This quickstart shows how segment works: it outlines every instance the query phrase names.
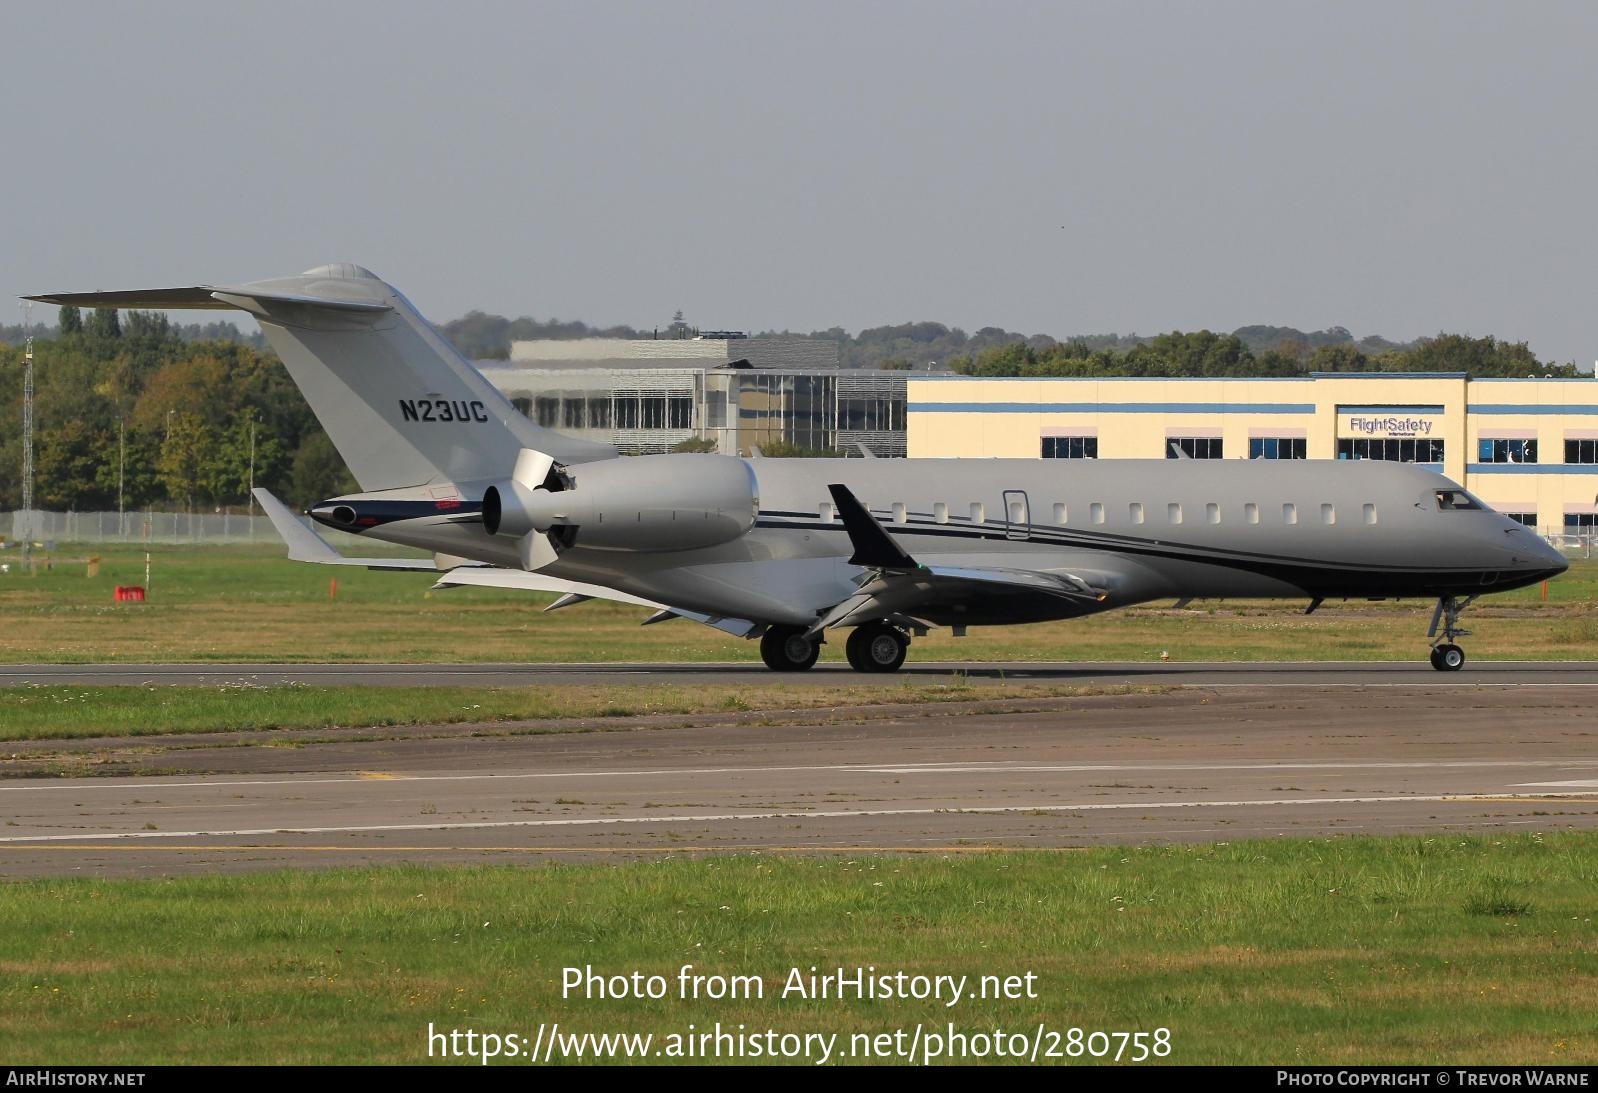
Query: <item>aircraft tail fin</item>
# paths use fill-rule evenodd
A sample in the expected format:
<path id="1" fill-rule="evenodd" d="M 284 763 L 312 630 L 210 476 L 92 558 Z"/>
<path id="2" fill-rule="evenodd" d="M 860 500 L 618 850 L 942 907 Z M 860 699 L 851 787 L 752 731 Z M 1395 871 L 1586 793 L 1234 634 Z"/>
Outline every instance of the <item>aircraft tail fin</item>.
<path id="1" fill-rule="evenodd" d="M 429 324 L 399 291 L 358 265 L 336 264 L 316 268 L 298 276 L 235 286 L 205 285 L 163 289 L 42 295 L 30 299 L 83 306 L 236 309 L 253 315 L 365 493 L 448 482 L 459 483 L 503 479 L 510 474 L 522 449 L 532 449 L 569 464 L 613 457 L 616 449 L 551 433 L 530 422 Z"/>

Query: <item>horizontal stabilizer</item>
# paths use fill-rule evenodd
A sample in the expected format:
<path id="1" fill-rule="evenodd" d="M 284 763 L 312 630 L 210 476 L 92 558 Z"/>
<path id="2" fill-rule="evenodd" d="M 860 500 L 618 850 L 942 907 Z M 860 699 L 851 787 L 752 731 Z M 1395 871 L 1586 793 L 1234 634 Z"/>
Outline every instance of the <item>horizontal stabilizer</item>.
<path id="1" fill-rule="evenodd" d="M 321 564 L 362 566 L 369 569 L 438 571 L 434 560 L 397 557 L 389 558 L 350 558 L 342 555 L 320 535 L 301 521 L 267 489 L 258 487 L 252 493 L 287 546 L 289 560 Z"/>
<path id="2" fill-rule="evenodd" d="M 289 304 L 349 312 L 380 313 L 391 309 L 386 303 L 289 293 L 267 292 L 247 286 L 190 286 L 186 287 L 44 294 L 23 297 L 38 302 L 94 308 L 178 310 L 252 310 L 245 302 L 261 304 Z"/>

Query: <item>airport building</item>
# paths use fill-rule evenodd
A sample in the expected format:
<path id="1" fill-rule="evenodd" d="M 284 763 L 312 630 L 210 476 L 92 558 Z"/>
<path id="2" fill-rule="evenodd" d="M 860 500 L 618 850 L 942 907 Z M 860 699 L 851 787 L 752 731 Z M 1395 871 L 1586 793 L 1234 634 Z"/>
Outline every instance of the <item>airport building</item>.
<path id="1" fill-rule="evenodd" d="M 1591 539 L 1598 521 L 1598 379 L 1469 379 L 1462 373 L 1321 373 L 1283 379 L 987 378 L 915 373 L 908 381 L 907 452 L 911 457 L 1176 458 L 1178 453 L 1195 459 L 1388 459 L 1427 464 L 1461 484 L 1491 506 L 1550 536 L 1571 535 Z"/>
<path id="2" fill-rule="evenodd" d="M 858 455 L 862 446 L 881 457 L 905 456 L 906 372 L 840 368 L 837 343 L 819 339 L 773 337 L 750 338 L 737 332 L 716 332 L 685 339 L 599 339 L 517 341 L 507 361 L 478 361 L 483 374 L 539 425 L 575 436 L 610 443 L 630 454 L 662 453 L 687 440 L 708 439 L 724 454 L 745 454 L 778 441 L 811 450 L 837 450 Z"/>

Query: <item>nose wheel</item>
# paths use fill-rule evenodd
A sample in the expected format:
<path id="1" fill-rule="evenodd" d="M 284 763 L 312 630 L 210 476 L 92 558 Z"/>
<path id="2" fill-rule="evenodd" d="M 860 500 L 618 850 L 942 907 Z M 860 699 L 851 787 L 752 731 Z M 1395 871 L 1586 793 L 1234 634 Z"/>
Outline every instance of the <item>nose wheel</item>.
<path id="1" fill-rule="evenodd" d="M 1440 671 L 1458 671 L 1466 661 L 1466 652 L 1453 640 L 1470 632 L 1458 626 L 1459 614 L 1473 601 L 1474 595 L 1463 599 L 1451 596 L 1444 596 L 1439 599 L 1427 636 L 1433 639 L 1430 661 L 1433 668 Z"/>
<path id="2" fill-rule="evenodd" d="M 886 623 L 874 622 L 858 626 L 851 632 L 846 644 L 847 659 L 855 670 L 865 672 L 891 673 L 899 669 L 906 659 L 909 639 L 904 632 Z"/>

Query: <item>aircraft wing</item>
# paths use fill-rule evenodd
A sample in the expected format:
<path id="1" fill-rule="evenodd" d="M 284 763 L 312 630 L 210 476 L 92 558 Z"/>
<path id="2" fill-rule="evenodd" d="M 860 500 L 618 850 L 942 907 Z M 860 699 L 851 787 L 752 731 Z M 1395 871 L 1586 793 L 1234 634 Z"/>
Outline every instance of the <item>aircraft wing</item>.
<path id="1" fill-rule="evenodd" d="M 850 562 L 870 569 L 854 594 L 833 607 L 806 631 L 813 640 L 828 628 L 851 625 L 885 617 L 917 625 L 916 617 L 931 610 L 998 595 L 1049 596 L 1079 603 L 1087 614 L 1106 599 L 1109 591 L 1076 574 L 989 567 L 931 566 L 918 564 L 843 484 L 828 486 L 854 550 Z"/>
<path id="2" fill-rule="evenodd" d="M 678 617 L 705 624 L 737 636 L 749 636 L 756 626 L 748 620 L 713 616 L 670 606 L 603 586 L 566 580 L 539 573 L 495 567 L 473 566 L 454 569 L 442 575 L 433 587 L 439 589 L 463 586 L 506 588 L 559 593 L 561 598 L 544 610 L 556 610 L 585 600 L 598 599 L 653 608 L 657 612 L 644 625 Z"/>

